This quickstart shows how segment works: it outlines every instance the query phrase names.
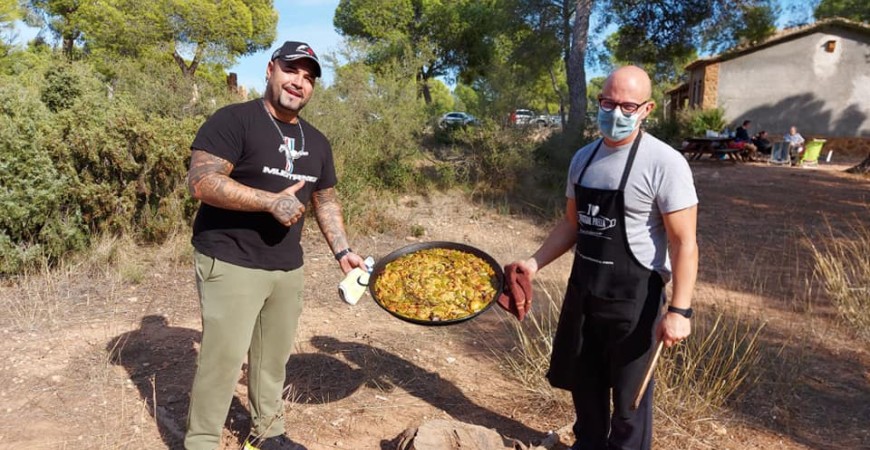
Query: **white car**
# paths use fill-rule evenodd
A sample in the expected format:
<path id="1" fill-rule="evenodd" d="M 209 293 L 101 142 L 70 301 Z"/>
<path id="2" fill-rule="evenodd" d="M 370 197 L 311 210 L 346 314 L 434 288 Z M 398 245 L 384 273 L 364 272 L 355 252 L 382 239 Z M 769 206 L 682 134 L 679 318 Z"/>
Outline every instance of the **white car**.
<path id="1" fill-rule="evenodd" d="M 444 129 L 450 127 L 461 127 L 475 124 L 477 120 L 474 116 L 464 112 L 449 112 L 440 117 L 438 124 L 440 128 Z"/>
<path id="2" fill-rule="evenodd" d="M 551 127 L 561 127 L 561 117 L 558 115 L 539 115 L 533 111 L 528 109 L 517 109 L 511 113 L 509 120 L 511 125 L 519 127 L 533 125 L 540 128 Z"/>

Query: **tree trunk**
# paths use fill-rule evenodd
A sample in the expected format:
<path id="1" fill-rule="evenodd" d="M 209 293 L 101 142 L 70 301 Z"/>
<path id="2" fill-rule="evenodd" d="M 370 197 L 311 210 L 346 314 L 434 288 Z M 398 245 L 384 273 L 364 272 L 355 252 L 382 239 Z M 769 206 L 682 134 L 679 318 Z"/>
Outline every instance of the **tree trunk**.
<path id="1" fill-rule="evenodd" d="M 859 164 L 845 171 L 849 173 L 862 174 L 866 175 L 870 173 L 870 153 L 860 164 Z"/>
<path id="2" fill-rule="evenodd" d="M 198 45 L 193 59 L 189 66 L 186 62 L 182 56 L 178 53 L 177 49 L 173 50 L 173 58 L 181 70 L 183 75 L 188 78 L 192 78 L 194 76 L 200 62 L 202 55 L 202 45 Z"/>
<path id="3" fill-rule="evenodd" d="M 419 93 L 423 96 L 426 105 L 430 105 L 432 102 L 431 92 L 430 87 L 428 83 L 430 76 L 428 74 L 432 72 L 427 72 L 426 68 L 421 68 L 418 73 L 418 85 Z"/>
<path id="4" fill-rule="evenodd" d="M 565 107 L 564 94 L 559 87 L 554 71 L 550 67 L 549 72 L 554 91 L 557 96 L 559 100 L 559 106 L 560 124 L 563 130 L 565 128 L 566 124 Z"/>
<path id="5" fill-rule="evenodd" d="M 428 80 L 424 79 L 422 82 L 422 84 L 421 88 L 424 100 L 426 105 L 430 105 L 432 102 L 432 98 L 430 88 L 428 84 Z"/>
<path id="6" fill-rule="evenodd" d="M 62 52 L 70 62 L 73 58 L 73 53 L 75 38 L 71 36 L 64 36 L 62 40 Z"/>
<path id="7" fill-rule="evenodd" d="M 572 31 L 571 46 L 566 65 L 569 101 L 569 116 L 568 125 L 571 129 L 582 131 L 585 125 L 586 109 L 586 90 L 585 57 L 587 51 L 588 41 L 589 21 L 593 5 L 593 0 L 577 0 Z"/>

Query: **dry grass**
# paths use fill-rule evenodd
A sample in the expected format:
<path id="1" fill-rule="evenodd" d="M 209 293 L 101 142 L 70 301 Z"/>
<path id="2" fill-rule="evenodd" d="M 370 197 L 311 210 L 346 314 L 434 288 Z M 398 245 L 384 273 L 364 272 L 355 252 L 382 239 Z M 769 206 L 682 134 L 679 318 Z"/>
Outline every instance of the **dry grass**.
<path id="1" fill-rule="evenodd" d="M 760 357 L 758 336 L 765 325 L 750 317 L 730 314 L 715 309 L 695 319 L 693 337 L 683 344 L 663 353 L 657 371 L 656 403 L 660 410 L 680 423 L 689 423 L 712 415 L 727 402 L 735 399 L 747 381 L 752 382 L 758 375 L 749 370 L 759 362 Z M 530 315 L 527 324 L 512 320 L 507 322 L 514 332 L 515 347 L 511 352 L 500 356 L 504 366 L 540 404 L 571 402 L 568 396 L 550 387 L 545 378 L 559 315 L 559 305 L 563 292 L 554 285 L 538 287 L 550 305 L 543 314 Z"/>
<path id="2" fill-rule="evenodd" d="M 685 427 L 712 417 L 727 403 L 737 401 L 745 386 L 754 384 L 760 374 L 756 369 L 762 357 L 759 347 L 759 335 L 765 325 L 752 317 L 719 311 L 714 308 L 701 314 L 694 322 L 694 336 L 665 353 L 657 369 L 656 405 L 659 411 Z"/>
<path id="3" fill-rule="evenodd" d="M 75 318 L 80 318 L 85 322 L 95 318 L 89 308 L 96 302 L 110 304 L 118 300 L 118 293 L 125 285 L 141 283 L 152 271 L 155 266 L 175 266 L 191 263 L 192 251 L 185 235 L 180 233 L 173 236 L 164 244 L 146 251 L 132 239 L 107 236 L 97 239 L 90 251 L 62 261 L 56 266 L 51 268 L 46 264 L 31 268 L 8 280 L 7 287 L 0 287 L 0 301 L 8 307 L 8 312 L 0 318 L 0 324 L 15 329 L 35 331 L 51 330 Z"/>
<path id="4" fill-rule="evenodd" d="M 816 265 L 815 274 L 820 280 L 825 292 L 837 309 L 840 319 L 854 330 L 862 339 L 870 341 L 870 226 L 864 222 L 856 222 L 851 228 L 848 236 L 837 236 L 831 231 L 828 237 L 815 243 L 809 242 Z"/>
<path id="5" fill-rule="evenodd" d="M 780 347 L 764 349 L 777 357 L 767 359 L 762 351 L 761 337 L 765 324 L 749 313 L 741 313 L 732 307 L 724 310 L 702 307 L 693 322 L 693 336 L 680 345 L 662 352 L 656 372 L 655 408 L 664 425 L 656 428 L 656 438 L 658 443 L 680 442 L 680 448 L 687 448 L 684 439 L 691 437 L 693 441 L 692 448 L 715 448 L 715 432 L 711 438 L 702 438 L 721 428 L 716 424 L 722 415 L 723 407 L 737 402 L 743 394 L 759 386 L 756 381 L 766 373 L 775 370 L 787 378 L 781 386 L 787 387 L 796 375 L 794 369 L 772 366 L 783 362 Z M 539 295 L 544 297 L 550 308 L 540 308 L 541 313 L 530 315 L 522 324 L 514 320 L 507 322 L 513 333 L 514 349 L 499 355 L 508 374 L 522 384 L 532 404 L 541 405 L 542 411 L 573 411 L 570 396 L 564 391 L 553 389 L 545 379 L 564 290 L 553 282 L 536 286 Z"/>
<path id="6" fill-rule="evenodd" d="M 538 297 L 544 296 L 545 301 L 538 300 L 536 308 L 542 313 L 528 315 L 524 323 L 510 318 L 504 322 L 514 340 L 514 347 L 506 354 L 494 349 L 502 365 L 512 377 L 518 380 L 528 396 L 536 400 L 530 403 L 542 405 L 545 410 L 556 406 L 570 410 L 571 400 L 566 392 L 551 388 L 545 377 L 552 349 L 552 339 L 556 332 L 559 316 L 560 306 L 564 293 L 564 289 L 551 282 L 536 286 Z"/>

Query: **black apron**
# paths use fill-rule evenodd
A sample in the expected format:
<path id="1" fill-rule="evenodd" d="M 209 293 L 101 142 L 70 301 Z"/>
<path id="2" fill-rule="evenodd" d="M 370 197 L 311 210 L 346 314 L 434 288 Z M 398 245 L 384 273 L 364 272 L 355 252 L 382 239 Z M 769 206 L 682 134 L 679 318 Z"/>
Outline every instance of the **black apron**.
<path id="1" fill-rule="evenodd" d="M 553 344 L 550 366 L 547 377 L 552 386 L 572 391 L 587 378 L 605 376 L 609 387 L 613 387 L 616 412 L 622 417 L 627 417 L 637 388 L 642 381 L 646 362 L 653 347 L 653 334 L 663 301 L 661 294 L 663 285 L 662 276 L 640 264 L 630 249 L 625 224 L 624 191 L 643 133 L 639 133 L 632 146 L 617 191 L 581 187 L 583 176 L 599 150 L 602 140 L 597 144 L 574 186 L 578 226 L 575 257 Z"/>

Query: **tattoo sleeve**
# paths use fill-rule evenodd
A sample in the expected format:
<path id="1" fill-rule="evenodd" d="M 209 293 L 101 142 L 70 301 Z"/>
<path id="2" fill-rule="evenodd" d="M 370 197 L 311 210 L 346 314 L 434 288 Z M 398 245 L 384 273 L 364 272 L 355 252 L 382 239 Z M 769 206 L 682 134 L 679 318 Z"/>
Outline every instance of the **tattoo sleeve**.
<path id="1" fill-rule="evenodd" d="M 334 187 L 313 192 L 312 200 L 312 204 L 319 227 L 332 251 L 335 253 L 349 247 L 349 245 L 346 235 L 342 216 L 342 212 Z"/>
<path id="2" fill-rule="evenodd" d="M 276 201 L 288 203 L 293 201 L 285 197 L 280 198 L 275 194 L 246 186 L 230 178 L 229 175 L 234 167 L 232 163 L 202 150 L 193 150 L 187 179 L 188 189 L 193 197 L 203 202 L 213 206 L 225 209 L 241 211 L 270 211 Z M 289 205 L 278 205 L 279 208 L 285 208 L 289 209 Z"/>

